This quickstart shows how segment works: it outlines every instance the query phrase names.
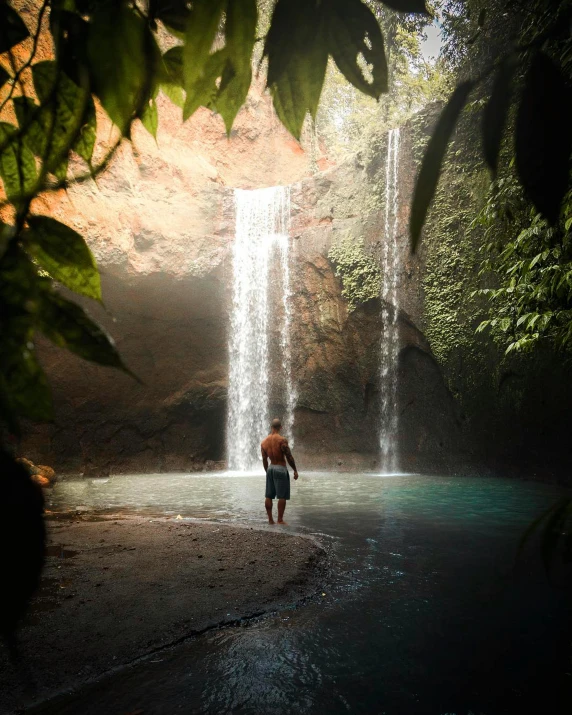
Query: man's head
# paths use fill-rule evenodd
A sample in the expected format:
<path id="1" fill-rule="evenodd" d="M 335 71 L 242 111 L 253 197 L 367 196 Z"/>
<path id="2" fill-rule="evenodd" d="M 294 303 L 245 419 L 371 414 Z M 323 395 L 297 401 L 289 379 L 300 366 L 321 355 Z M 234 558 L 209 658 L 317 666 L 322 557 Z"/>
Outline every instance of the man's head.
<path id="1" fill-rule="evenodd" d="M 280 418 L 276 418 L 272 420 L 271 427 L 272 432 L 278 432 L 281 430 L 282 424 Z"/>

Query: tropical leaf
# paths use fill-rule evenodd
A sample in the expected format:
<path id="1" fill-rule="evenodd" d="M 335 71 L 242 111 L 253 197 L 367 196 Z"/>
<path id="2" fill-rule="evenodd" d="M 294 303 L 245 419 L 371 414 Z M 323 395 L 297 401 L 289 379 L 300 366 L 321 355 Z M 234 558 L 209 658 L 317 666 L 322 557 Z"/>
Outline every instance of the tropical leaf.
<path id="1" fill-rule="evenodd" d="M 3 316 L 2 324 L 3 340 L 0 349 L 0 373 L 2 377 L 2 383 L 0 387 L 4 409 L 16 416 L 36 421 L 49 421 L 52 417 L 52 406 L 51 393 L 47 379 L 36 357 L 32 341 L 32 322 L 17 315 L 13 318 Z M 20 327 L 24 323 L 27 329 L 25 335 L 20 336 Z M 19 325 L 14 325 L 14 320 L 18 321 Z M 7 341 L 4 336 L 10 337 Z"/>
<path id="2" fill-rule="evenodd" d="M 8 79 L 10 79 L 10 75 L 0 64 L 0 88 L 5 84 Z"/>
<path id="3" fill-rule="evenodd" d="M 223 118 L 228 133 L 230 133 L 236 115 L 246 99 L 252 80 L 251 59 L 255 41 L 258 15 L 256 0 L 235 0 L 229 2 L 226 14 L 225 35 L 225 63 L 221 78 L 220 87 L 217 91 L 214 106 Z"/>
<path id="4" fill-rule="evenodd" d="M 55 279 L 76 293 L 101 301 L 100 278 L 94 258 L 85 241 L 76 231 L 52 218 L 44 216 L 30 216 L 28 220 L 29 229 L 26 231 L 24 244 L 26 249 L 37 262 L 43 268 Z"/>
<path id="5" fill-rule="evenodd" d="M 87 41 L 87 58 L 92 83 L 92 87 L 110 118 L 123 134 L 127 133 L 131 121 L 136 113 L 153 93 L 154 73 L 158 63 L 159 52 L 155 41 L 143 17 L 124 3 L 99 3 L 90 26 Z"/>
<path id="6" fill-rule="evenodd" d="M 19 43 L 29 37 L 29 32 L 24 22 L 18 13 L 5 2 L 0 3 L 0 54 L 6 52 Z"/>
<path id="7" fill-rule="evenodd" d="M 129 370 L 124 365 L 112 339 L 103 328 L 94 322 L 80 306 L 66 299 L 54 291 L 43 291 L 41 304 L 38 315 L 38 327 L 45 336 L 58 346 L 66 349 L 89 361 L 103 365 L 118 368 L 131 375 Z"/>
<path id="8" fill-rule="evenodd" d="M 36 184 L 37 176 L 36 162 L 32 152 L 19 135 L 17 128 L 13 125 L 5 122 L 0 122 L 0 145 L 4 146 L 0 159 L 0 173 L 8 199 L 15 203 L 24 196 L 32 196 Z"/>
<path id="9" fill-rule="evenodd" d="M 490 98 L 483 113 L 483 150 L 485 159 L 492 172 L 496 175 L 499 151 L 511 101 L 513 76 L 518 66 L 518 57 L 510 54 L 501 64 L 497 71 Z"/>
<path id="10" fill-rule="evenodd" d="M 448 144 L 460 114 L 474 85 L 473 81 L 466 81 L 456 88 L 440 116 L 432 136 L 427 146 L 415 187 L 411 210 L 410 227 L 411 244 L 412 252 L 416 250 L 427 213 L 437 186 L 441 168 Z"/>
<path id="11" fill-rule="evenodd" d="M 205 94 L 210 90 L 211 84 L 210 78 L 214 72 L 211 51 L 225 5 L 225 0 L 197 0 L 192 6 L 187 22 L 185 34 L 185 42 L 182 50 L 184 87 L 187 96 L 183 114 L 184 121 L 194 112 L 197 107 L 205 103 Z M 217 66 L 215 78 L 221 74 Z"/>
<path id="12" fill-rule="evenodd" d="M 329 42 L 327 28 L 323 6 L 318 0 L 278 0 L 275 6 L 270 29 L 266 38 L 264 53 L 268 58 L 268 69 L 267 82 L 273 97 L 273 103 L 279 118 L 295 138 L 299 139 L 305 118 L 308 112 L 315 118 L 327 66 Z"/>
<path id="13" fill-rule="evenodd" d="M 527 194 L 537 209 L 554 225 L 558 220 L 562 200 L 568 188 L 570 165 L 570 155 L 572 151 L 572 91 L 555 62 L 543 52 L 537 52 L 527 73 L 518 111 L 516 130 L 516 164 L 519 177 Z"/>
<path id="14" fill-rule="evenodd" d="M 146 103 L 140 118 L 143 125 L 152 136 L 156 139 L 158 127 L 158 113 L 156 100 L 152 97 L 147 105 Z"/>
<path id="15" fill-rule="evenodd" d="M 329 4 L 327 11 L 330 53 L 340 70 L 349 82 L 362 92 L 377 99 L 384 92 L 388 90 L 388 70 L 382 33 L 376 17 L 366 5 L 359 0 L 335 0 Z M 360 56 L 371 68 L 371 81 L 365 74 L 359 63 Z"/>
<path id="16" fill-rule="evenodd" d="M 178 33 L 184 33 L 186 29 L 190 13 L 188 0 L 155 0 L 150 7 L 154 12 L 154 17 L 161 20 L 168 28 Z"/>

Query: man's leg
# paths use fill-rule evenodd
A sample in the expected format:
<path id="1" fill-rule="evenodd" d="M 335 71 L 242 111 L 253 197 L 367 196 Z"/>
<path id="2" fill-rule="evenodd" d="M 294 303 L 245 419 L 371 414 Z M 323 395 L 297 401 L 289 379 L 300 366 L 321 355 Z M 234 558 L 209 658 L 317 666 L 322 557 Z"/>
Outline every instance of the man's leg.
<path id="1" fill-rule="evenodd" d="M 285 509 L 286 505 L 286 499 L 278 499 L 278 523 L 281 524 L 286 524 L 283 519 Z"/>
<path id="2" fill-rule="evenodd" d="M 274 524 L 273 516 L 272 515 L 273 503 L 272 499 L 266 497 L 265 502 L 265 507 L 267 512 L 268 518 L 268 520 L 270 524 Z M 280 505 L 280 500 L 279 503 Z"/>

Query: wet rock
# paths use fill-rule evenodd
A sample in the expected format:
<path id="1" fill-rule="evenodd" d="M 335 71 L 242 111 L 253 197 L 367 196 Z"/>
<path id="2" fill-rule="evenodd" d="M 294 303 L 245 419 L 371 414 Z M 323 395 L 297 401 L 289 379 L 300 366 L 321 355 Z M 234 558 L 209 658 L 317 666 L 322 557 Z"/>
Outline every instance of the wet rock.
<path id="1" fill-rule="evenodd" d="M 45 465 L 36 465 L 27 458 L 21 457 L 15 461 L 22 466 L 28 473 L 32 479 L 33 482 L 44 488 L 51 486 L 56 481 L 56 475 L 54 469 Z"/>

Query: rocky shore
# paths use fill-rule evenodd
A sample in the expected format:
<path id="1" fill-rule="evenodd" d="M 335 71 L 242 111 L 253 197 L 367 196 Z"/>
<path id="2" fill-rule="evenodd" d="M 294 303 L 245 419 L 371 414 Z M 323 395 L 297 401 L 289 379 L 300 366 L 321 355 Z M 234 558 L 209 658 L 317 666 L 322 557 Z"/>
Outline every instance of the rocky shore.
<path id="1" fill-rule="evenodd" d="M 20 635 L 23 665 L 17 672 L 0 644 L 0 712 L 9 713 L 95 678 L 113 669 L 209 628 L 267 612 L 297 602 L 319 590 L 325 576 L 325 552 L 312 539 L 287 533 L 278 527 L 261 530 L 243 526 L 149 517 L 111 518 L 95 521 L 75 517 L 74 521 L 50 521 L 48 555 L 42 586 Z"/>

